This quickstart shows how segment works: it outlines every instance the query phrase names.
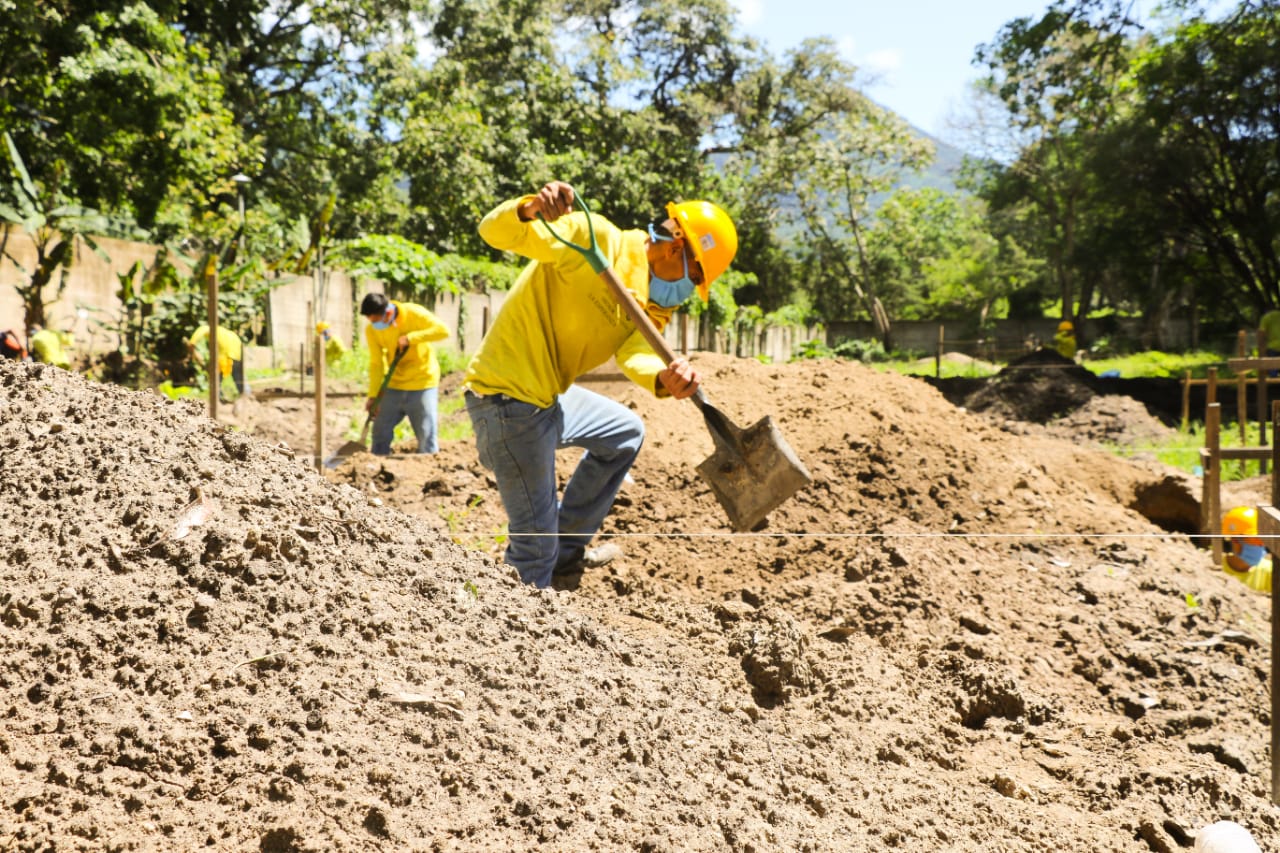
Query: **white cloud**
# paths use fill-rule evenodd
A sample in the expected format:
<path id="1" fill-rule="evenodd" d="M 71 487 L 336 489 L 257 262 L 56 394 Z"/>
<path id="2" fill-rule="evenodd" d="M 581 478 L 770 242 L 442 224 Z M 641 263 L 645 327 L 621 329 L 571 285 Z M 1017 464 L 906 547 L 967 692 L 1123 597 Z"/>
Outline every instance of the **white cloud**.
<path id="1" fill-rule="evenodd" d="M 859 63 L 864 70 L 875 75 L 889 77 L 902 66 L 902 56 L 900 51 L 896 49 L 885 49 L 874 51 L 869 54 Z"/>
<path id="2" fill-rule="evenodd" d="M 845 59 L 851 62 L 855 62 L 855 41 L 852 35 L 844 35 L 836 38 L 836 44 L 837 52 Z"/>
<path id="3" fill-rule="evenodd" d="M 763 0 L 732 0 L 734 6 L 736 6 L 738 11 L 738 23 L 742 26 L 749 26 L 756 23 L 763 17 L 764 11 Z"/>

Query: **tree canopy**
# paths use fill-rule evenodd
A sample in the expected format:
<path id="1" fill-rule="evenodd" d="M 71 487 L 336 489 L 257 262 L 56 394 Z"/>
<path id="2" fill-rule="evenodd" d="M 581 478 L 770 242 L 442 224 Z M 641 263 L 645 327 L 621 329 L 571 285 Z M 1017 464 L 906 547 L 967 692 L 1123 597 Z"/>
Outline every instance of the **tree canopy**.
<path id="1" fill-rule="evenodd" d="M 976 52 L 1008 141 L 1000 159 L 974 159 L 965 194 L 948 197 L 903 188 L 933 157 L 931 144 L 864 94 L 860 72 L 821 37 L 777 57 L 738 32 L 735 8 L 724 0 L 338 0 L 321 4 L 268 0 L 202 4 L 167 0 L 0 0 L 9 24 L 0 33 L 0 129 L 13 139 L 8 171 L 21 159 L 35 194 L 138 224 L 157 242 L 229 247 L 243 224 L 247 250 L 261 269 L 296 266 L 297 234 L 315 234 L 316 210 L 328 210 L 323 235 L 336 244 L 395 238 L 440 258 L 451 254 L 497 259 L 476 235 L 476 223 L 492 205 L 557 178 L 576 184 L 602 213 L 623 227 L 640 227 L 672 200 L 709 197 L 735 217 L 741 240 L 733 300 L 760 313 L 800 304 L 828 319 L 872 319 L 888 344 L 892 318 L 963 315 L 978 327 L 1004 312 L 1034 316 L 1050 309 L 1077 320 L 1108 310 L 1162 317 L 1199 293 L 1226 292 L 1238 298 L 1211 307 L 1224 321 L 1280 303 L 1277 207 L 1277 4 L 1248 0 L 1214 19 L 1193 0 L 1179 0 L 1153 30 L 1132 19 L 1123 0 L 1057 0 L 1041 16 L 1013 19 Z M 0 203 L 18 209 L 13 180 L 0 182 Z"/>

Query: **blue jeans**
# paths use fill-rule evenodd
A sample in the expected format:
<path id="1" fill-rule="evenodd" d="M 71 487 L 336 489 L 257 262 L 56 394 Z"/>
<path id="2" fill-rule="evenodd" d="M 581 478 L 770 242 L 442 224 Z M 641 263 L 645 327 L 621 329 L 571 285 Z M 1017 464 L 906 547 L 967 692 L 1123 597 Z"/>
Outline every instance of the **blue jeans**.
<path id="1" fill-rule="evenodd" d="M 555 570 L 577 561 L 598 531 L 644 440 L 644 424 L 628 407 L 574 384 L 546 409 L 503 395 L 478 396 L 468 391 L 465 404 L 474 427 L 480 462 L 493 472 L 510 525 L 505 560 L 516 568 L 522 581 L 538 587 L 549 587 Z M 556 449 L 581 446 L 585 451 L 557 503 Z"/>
<path id="2" fill-rule="evenodd" d="M 388 388 L 383 391 L 372 426 L 371 452 L 375 455 L 390 455 L 395 428 L 406 416 L 418 441 L 418 453 L 438 453 L 437 428 L 437 405 L 438 389 L 433 387 L 420 390 L 396 390 Z"/>

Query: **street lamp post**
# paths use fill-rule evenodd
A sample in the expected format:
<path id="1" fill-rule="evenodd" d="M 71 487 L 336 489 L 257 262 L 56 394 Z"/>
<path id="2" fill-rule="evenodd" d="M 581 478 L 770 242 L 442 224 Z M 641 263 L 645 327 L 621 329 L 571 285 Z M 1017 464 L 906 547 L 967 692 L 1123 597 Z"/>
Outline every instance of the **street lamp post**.
<path id="1" fill-rule="evenodd" d="M 238 201 L 239 207 L 240 231 L 238 253 L 240 263 L 244 263 L 245 247 L 245 201 L 244 194 L 246 185 L 251 182 L 251 178 L 241 172 L 236 174 L 230 179 L 237 184 Z"/>

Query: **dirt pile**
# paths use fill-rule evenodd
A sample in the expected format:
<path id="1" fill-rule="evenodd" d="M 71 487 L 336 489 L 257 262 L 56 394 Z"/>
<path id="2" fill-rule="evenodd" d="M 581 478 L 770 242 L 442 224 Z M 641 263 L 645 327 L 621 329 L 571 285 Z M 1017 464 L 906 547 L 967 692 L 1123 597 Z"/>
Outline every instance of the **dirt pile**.
<path id="1" fill-rule="evenodd" d="M 755 535 L 733 535 L 694 467 L 712 448 L 693 407 L 654 399 L 610 375 L 590 386 L 628 402 L 646 418 L 650 437 L 606 530 L 627 554 L 568 593 L 526 589 L 487 555 L 501 551 L 503 518 L 494 487 L 468 443 L 447 443 L 438 457 L 355 457 L 339 470 L 316 474 L 275 435 L 238 433 L 202 418 L 197 407 L 90 383 L 58 370 L 0 362 L 0 439 L 7 475 L 0 483 L 0 540 L 9 555 L 0 587 L 0 844 L 5 849 L 515 850 L 884 850 L 1169 851 L 1190 846 L 1196 828 L 1223 818 L 1245 823 L 1267 850 L 1280 840 L 1268 794 L 1268 601 L 1220 575 L 1185 537 L 1165 534 L 1129 507 L 1151 474 L 1100 453 L 1046 436 L 1014 436 L 948 404 L 924 383 L 835 362 L 779 366 L 701 356 L 709 393 L 740 424 L 771 413 L 816 479 Z"/>

